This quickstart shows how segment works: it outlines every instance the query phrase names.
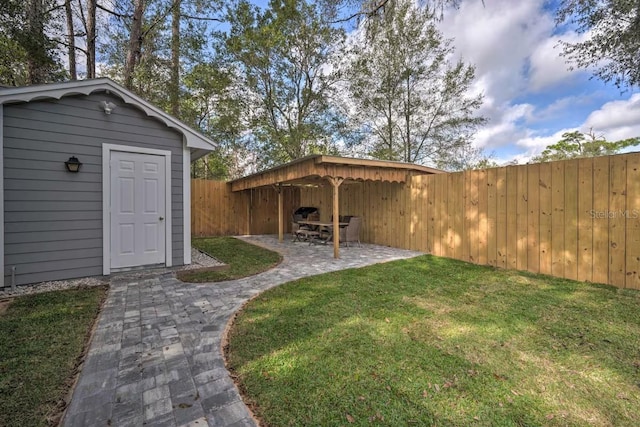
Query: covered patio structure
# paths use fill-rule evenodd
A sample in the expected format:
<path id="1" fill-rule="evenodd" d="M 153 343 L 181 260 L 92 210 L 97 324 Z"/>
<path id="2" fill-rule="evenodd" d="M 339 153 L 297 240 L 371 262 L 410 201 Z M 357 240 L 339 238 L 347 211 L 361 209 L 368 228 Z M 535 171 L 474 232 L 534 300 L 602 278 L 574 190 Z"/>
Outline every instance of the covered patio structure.
<path id="1" fill-rule="evenodd" d="M 350 158 L 324 155 L 311 155 L 267 170 L 234 180 L 230 182 L 232 192 L 238 192 L 267 187 L 274 188 L 278 195 L 278 239 L 281 243 L 284 239 L 285 219 L 283 189 L 290 187 L 319 187 L 328 183 L 332 188 L 332 207 L 333 229 L 338 230 L 339 226 L 340 186 L 358 182 L 373 181 L 400 183 L 404 183 L 410 180 L 411 176 L 440 173 L 440 170 L 418 165 L 398 162 Z M 335 258 L 339 258 L 339 233 L 334 233 L 333 245 Z"/>

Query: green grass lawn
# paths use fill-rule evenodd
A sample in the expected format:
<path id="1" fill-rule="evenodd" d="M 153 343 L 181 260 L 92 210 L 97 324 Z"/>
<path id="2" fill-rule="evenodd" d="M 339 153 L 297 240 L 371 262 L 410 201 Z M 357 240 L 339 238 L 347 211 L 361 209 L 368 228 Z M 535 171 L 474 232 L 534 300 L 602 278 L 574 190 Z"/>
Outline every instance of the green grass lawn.
<path id="1" fill-rule="evenodd" d="M 17 298 L 8 305 L 6 312 L 0 315 L 0 426 L 13 426 L 20 427 L 49 425 L 59 413 L 59 405 L 69 390 L 76 365 L 98 313 L 106 290 L 105 286 L 83 289 L 45 293 Z"/>
<path id="2" fill-rule="evenodd" d="M 310 425 L 334 426 L 349 425 L 529 426 L 534 425 L 640 425 L 640 293 L 520 272 L 499 270 L 426 255 L 418 258 L 322 275 L 292 282 L 267 291 L 249 303 L 237 318 L 229 334 L 228 361 L 256 414 L 269 426 Z"/>
<path id="3" fill-rule="evenodd" d="M 196 248 L 229 265 L 229 269 L 218 271 L 194 271 L 186 270 L 178 273 L 178 279 L 187 282 L 214 282 L 232 280 L 257 274 L 275 266 L 281 261 L 282 257 L 277 253 L 232 237 L 211 237 L 209 238 L 197 238 L 192 240 L 192 245 Z"/>

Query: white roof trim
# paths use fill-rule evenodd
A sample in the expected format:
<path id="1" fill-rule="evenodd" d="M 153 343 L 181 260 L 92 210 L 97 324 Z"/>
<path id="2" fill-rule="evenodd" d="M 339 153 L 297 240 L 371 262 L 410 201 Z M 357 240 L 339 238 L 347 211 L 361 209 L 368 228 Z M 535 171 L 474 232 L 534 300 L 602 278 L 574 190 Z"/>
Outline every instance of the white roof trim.
<path id="1" fill-rule="evenodd" d="M 0 104 L 23 102 L 52 98 L 59 99 L 65 96 L 80 95 L 88 95 L 97 91 L 107 91 L 121 98 L 126 104 L 130 104 L 140 109 L 146 114 L 159 120 L 171 128 L 175 129 L 183 134 L 188 148 L 209 151 L 216 148 L 217 144 L 174 117 L 166 113 L 108 78 L 100 78 L 84 80 L 11 88 L 0 88 Z"/>

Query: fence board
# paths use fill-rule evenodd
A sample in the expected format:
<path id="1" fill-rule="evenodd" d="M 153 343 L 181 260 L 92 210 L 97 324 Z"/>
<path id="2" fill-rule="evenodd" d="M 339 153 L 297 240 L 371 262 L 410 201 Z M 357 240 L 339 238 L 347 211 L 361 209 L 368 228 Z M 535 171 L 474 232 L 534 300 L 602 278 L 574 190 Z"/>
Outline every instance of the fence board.
<path id="1" fill-rule="evenodd" d="M 427 207 L 429 222 L 428 226 L 427 243 L 427 252 L 435 255 L 435 248 L 436 218 L 436 211 L 434 202 L 436 190 L 435 185 L 435 179 L 427 179 Z"/>
<path id="2" fill-rule="evenodd" d="M 488 200 L 487 177 L 487 170 L 477 170 L 478 178 L 478 257 L 476 262 L 484 265 L 488 263 L 488 259 L 487 255 L 488 251 L 487 245 L 488 223 L 487 215 L 488 213 Z"/>
<path id="3" fill-rule="evenodd" d="M 454 194 L 454 174 L 447 174 L 447 247 L 447 252 L 446 256 L 451 257 L 455 257 L 455 217 L 457 197 L 449 196 Z"/>
<path id="4" fill-rule="evenodd" d="M 609 219 L 608 215 L 609 209 L 609 179 L 610 167 L 609 165 L 610 157 L 593 158 L 593 210 L 591 213 L 593 216 L 593 267 L 592 269 L 593 281 L 597 283 L 609 283 L 608 271 L 609 261 Z"/>
<path id="5" fill-rule="evenodd" d="M 462 175 L 462 183 L 464 190 L 462 194 L 462 208 L 464 213 L 463 218 L 462 248 L 461 260 L 470 261 L 470 242 L 471 238 L 470 234 L 471 226 L 470 228 L 471 221 L 470 217 L 471 213 L 470 192 L 471 194 L 471 178 L 469 172 L 464 172 Z"/>
<path id="6" fill-rule="evenodd" d="M 423 223 L 420 250 L 426 252 L 430 252 L 430 248 L 428 244 L 428 240 L 429 220 L 431 213 L 428 206 L 428 202 L 429 194 L 428 196 L 429 186 L 430 180 L 425 178 L 427 177 L 421 176 L 420 181 L 422 185 L 422 190 L 421 192 L 422 196 L 420 200 L 421 212 L 421 222 Z"/>
<path id="7" fill-rule="evenodd" d="M 418 213 L 417 200 L 419 196 L 419 186 L 417 182 L 412 179 L 408 185 L 410 197 L 410 208 L 408 214 L 410 219 L 409 222 L 410 230 L 409 228 L 410 242 L 409 247 L 412 251 L 417 249 L 417 241 L 419 233 L 419 223 Z"/>
<path id="8" fill-rule="evenodd" d="M 527 269 L 532 272 L 538 273 L 540 270 L 540 248 L 539 244 L 540 226 L 540 164 L 531 164 L 526 167 L 527 177 L 527 235 L 526 239 L 527 253 Z"/>
<path id="9" fill-rule="evenodd" d="M 405 189 L 403 191 L 405 202 L 405 230 L 405 247 L 415 251 L 415 236 L 416 232 L 415 225 L 416 224 L 414 215 L 415 211 L 415 196 L 414 194 L 417 190 L 413 188 L 410 181 L 404 185 Z"/>
<path id="10" fill-rule="evenodd" d="M 640 289 L 640 185 L 640 153 L 634 153 L 627 156 L 627 181 L 626 198 L 627 202 L 626 211 L 626 266 L 625 288 Z"/>
<path id="11" fill-rule="evenodd" d="M 470 187 L 469 208 L 470 212 L 469 219 L 469 259 L 471 262 L 478 263 L 479 253 L 479 191 L 478 186 L 479 172 L 472 170 L 467 172 L 470 178 Z"/>
<path id="12" fill-rule="evenodd" d="M 497 202 L 496 198 L 497 194 L 496 190 L 497 172 L 496 168 L 487 170 L 487 261 L 488 265 L 497 266 L 497 246 L 496 231 L 497 209 Z"/>
<path id="13" fill-rule="evenodd" d="M 559 277 L 564 277 L 564 223 L 565 219 L 564 212 L 564 191 L 565 187 L 564 182 L 564 161 L 561 161 L 552 163 L 552 207 L 553 205 L 552 215 L 552 275 Z"/>
<path id="14" fill-rule="evenodd" d="M 450 255 L 457 259 L 461 259 L 463 250 L 462 248 L 464 241 L 463 237 L 464 231 L 464 216 L 463 212 L 464 206 L 464 199 L 460 196 L 464 190 L 464 178 L 462 173 L 452 174 L 453 178 L 453 187 L 449 194 L 454 195 L 458 195 L 457 197 L 453 197 L 455 201 L 453 221 L 454 227 L 454 252 Z"/>
<path id="15" fill-rule="evenodd" d="M 579 159 L 578 166 L 578 238 L 577 279 L 583 281 L 593 281 L 593 219 L 591 213 L 593 206 L 593 158 Z"/>
<path id="16" fill-rule="evenodd" d="M 564 227 L 565 235 L 564 246 L 565 258 L 564 277 L 574 280 L 577 280 L 577 259 L 578 245 L 577 224 L 578 202 L 577 192 L 578 190 L 578 160 L 568 160 L 565 165 L 565 212 Z"/>
<path id="17" fill-rule="evenodd" d="M 506 260 L 506 267 L 509 268 L 516 269 L 518 264 L 517 259 L 518 228 L 517 215 L 516 216 L 518 193 L 517 182 L 518 170 L 516 166 L 508 166 L 506 170 L 507 203 L 506 208 L 506 241 L 507 245 Z"/>
<path id="18" fill-rule="evenodd" d="M 516 268 L 522 270 L 526 270 L 528 258 L 527 253 L 528 214 L 528 197 L 527 192 L 528 188 L 527 171 L 527 167 L 522 168 L 517 168 L 517 199 L 516 203 L 517 229 L 517 255 Z"/>
<path id="19" fill-rule="evenodd" d="M 540 265 L 540 273 L 547 274 L 552 274 L 552 211 L 553 207 L 552 202 L 552 169 L 550 163 L 541 163 L 539 169 L 539 228 L 540 226 L 539 237 Z"/>
<path id="20" fill-rule="evenodd" d="M 436 246 L 439 256 L 446 256 L 447 252 L 446 238 L 447 230 L 447 217 L 446 202 L 447 190 L 446 192 L 447 179 L 446 175 L 439 175 L 437 181 L 437 189 L 436 200 L 437 206 L 438 224 L 437 226 L 439 235 L 437 235 L 438 243 Z"/>
<path id="21" fill-rule="evenodd" d="M 507 189 L 506 176 L 507 168 L 499 168 L 496 172 L 496 212 L 497 216 L 496 225 L 496 245 L 497 267 L 506 268 L 507 266 Z"/>
<path id="22" fill-rule="evenodd" d="M 626 157 L 622 156 L 611 156 L 610 163 L 609 224 L 610 247 L 609 249 L 609 284 L 625 284 L 625 268 L 626 260 L 625 251 L 626 247 L 625 230 L 626 222 L 624 217 L 624 213 L 626 209 Z"/>

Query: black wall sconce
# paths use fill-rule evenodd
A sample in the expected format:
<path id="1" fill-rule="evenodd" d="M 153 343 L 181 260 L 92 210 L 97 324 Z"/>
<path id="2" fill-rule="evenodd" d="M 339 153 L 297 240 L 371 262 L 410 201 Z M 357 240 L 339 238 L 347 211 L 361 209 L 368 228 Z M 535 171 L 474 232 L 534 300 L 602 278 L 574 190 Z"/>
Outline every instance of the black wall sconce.
<path id="1" fill-rule="evenodd" d="M 68 171 L 73 173 L 77 173 L 79 170 L 82 164 L 79 160 L 79 159 L 74 156 L 71 156 L 65 163 L 65 165 Z"/>

